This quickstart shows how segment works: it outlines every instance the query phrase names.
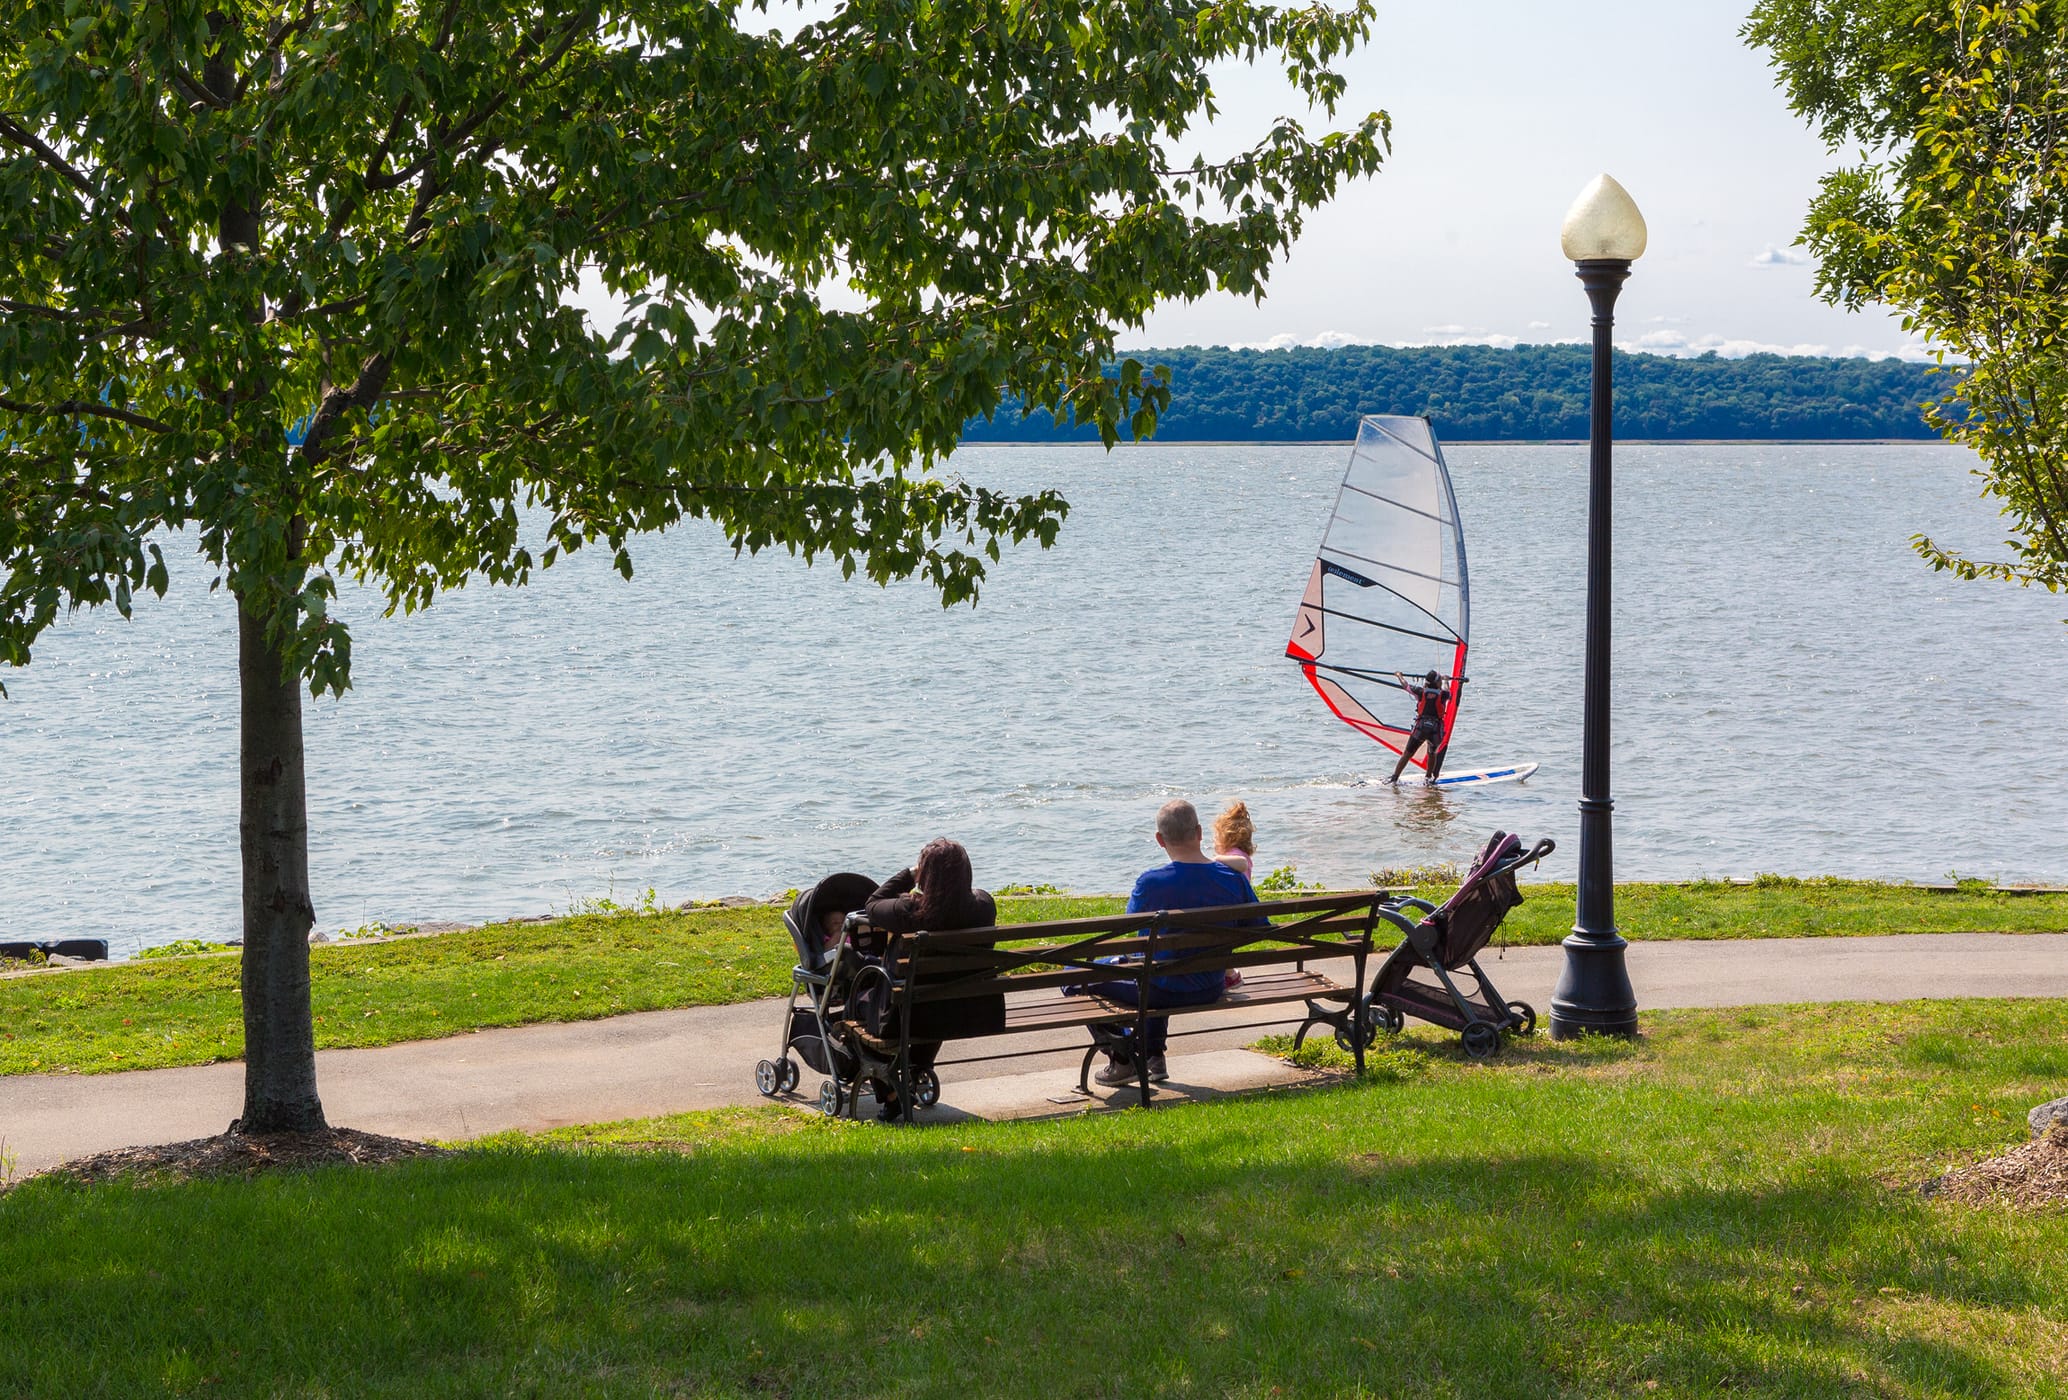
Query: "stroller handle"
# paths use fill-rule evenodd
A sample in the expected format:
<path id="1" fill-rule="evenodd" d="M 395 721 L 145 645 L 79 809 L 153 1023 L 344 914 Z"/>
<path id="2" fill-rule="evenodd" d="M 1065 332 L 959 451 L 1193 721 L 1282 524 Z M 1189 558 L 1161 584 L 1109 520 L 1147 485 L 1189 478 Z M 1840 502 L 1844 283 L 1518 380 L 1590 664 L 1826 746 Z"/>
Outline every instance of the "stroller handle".
<path id="1" fill-rule="evenodd" d="M 1555 851 L 1556 843 L 1552 838 L 1546 837 L 1537 841 L 1534 846 L 1505 863 L 1502 868 L 1504 872 L 1512 872 L 1525 866 L 1539 863 Z"/>

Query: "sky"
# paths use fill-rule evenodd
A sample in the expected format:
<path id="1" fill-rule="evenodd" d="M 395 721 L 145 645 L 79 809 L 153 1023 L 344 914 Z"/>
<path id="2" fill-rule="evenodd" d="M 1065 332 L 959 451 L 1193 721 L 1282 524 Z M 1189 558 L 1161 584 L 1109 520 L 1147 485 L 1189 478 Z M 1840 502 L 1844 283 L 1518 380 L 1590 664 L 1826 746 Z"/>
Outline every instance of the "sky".
<path id="1" fill-rule="evenodd" d="M 1117 340 L 1122 351 L 1199 345 L 1496 344 L 1585 340 L 1589 307 L 1557 240 L 1566 209 L 1597 173 L 1614 175 L 1646 216 L 1650 243 L 1618 301 L 1616 341 L 1624 347 L 1673 354 L 1766 352 L 1930 358 L 1887 312 L 1847 313 L 1816 298 L 1809 256 L 1793 244 L 1821 176 L 1841 163 L 1788 107 L 1763 56 L 1737 37 L 1753 0 L 1590 0 L 1585 6 L 1526 0 L 1380 0 L 1371 39 L 1338 64 L 1349 84 L 1336 118 L 1306 110 L 1278 69 L 1230 66 L 1215 77 L 1221 117 L 1174 146 L 1173 157 L 1219 159 L 1253 144 L 1280 115 L 1297 115 L 1313 135 L 1352 124 L 1368 110 L 1391 115 L 1393 151 L 1380 174 L 1351 183 L 1307 219 L 1303 235 L 1275 270 L 1262 303 L 1229 295 L 1165 304 Z M 590 275 L 575 299 L 599 325 L 615 323 L 623 307 Z M 772 29 L 789 29 L 828 10 L 828 0 L 755 12 Z M 837 283 L 818 290 L 834 306 L 861 303 Z"/>
<path id="2" fill-rule="evenodd" d="M 1792 245 L 1820 176 L 1839 162 L 1786 106 L 1763 57 L 1736 37 L 1752 0 L 1596 0 L 1577 6 L 1534 0 L 1382 0 L 1371 41 L 1342 65 L 1350 84 L 1342 117 L 1382 108 L 1393 117 L 1393 156 L 1379 175 L 1350 186 L 1315 214 L 1259 304 L 1226 295 L 1157 309 L 1141 330 L 1123 333 L 1122 348 L 1273 344 L 1533 342 L 1584 338 L 1588 304 L 1557 244 L 1564 211 L 1593 176 L 1606 171 L 1628 188 L 1648 221 L 1649 244 L 1617 306 L 1619 344 L 1671 353 L 1923 354 L 1890 314 L 1849 314 L 1818 301 L 1807 256 Z M 1251 140 L 1274 116 L 1297 110 L 1280 74 L 1234 69 L 1215 84 L 1224 113 L 1203 144 L 1209 154 Z M 1317 113 L 1309 132 L 1328 129 Z"/>

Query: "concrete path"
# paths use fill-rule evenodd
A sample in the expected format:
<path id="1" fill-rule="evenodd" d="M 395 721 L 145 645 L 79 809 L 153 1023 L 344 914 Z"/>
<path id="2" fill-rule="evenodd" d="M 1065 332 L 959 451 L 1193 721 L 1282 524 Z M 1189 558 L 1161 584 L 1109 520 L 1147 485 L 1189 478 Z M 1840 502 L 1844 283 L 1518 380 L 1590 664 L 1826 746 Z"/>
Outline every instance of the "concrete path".
<path id="1" fill-rule="evenodd" d="M 752 1065 L 776 1051 L 780 1003 L 765 1002 L 636 1014 L 596 1021 L 480 1031 L 440 1040 L 319 1053 L 317 1072 L 331 1122 L 413 1138 L 462 1139 L 511 1128 L 532 1129 L 755 1102 Z M 1911 935 L 1794 940 L 1639 942 L 1630 947 L 1629 964 L 1641 1009 L 1821 1001 L 2010 996 L 2068 997 L 2068 933 Z M 190 1139 L 221 1131 L 239 1109 L 243 1066 L 228 1064 L 107 1075 L 0 1076 L 0 1141 L 27 1173 L 108 1148 Z M 988 1118 L 1077 1111 L 1088 1105 L 1071 1094 L 1085 1038 L 1071 1030 L 1048 1037 L 1041 1056 L 1000 1062 L 944 1063 L 942 1118 L 974 1113 Z M 1301 1073 L 1239 1049 L 1262 1034 L 1253 1012 L 1204 1013 L 1179 1020 L 1178 1028 L 1207 1032 L 1177 1040 L 1171 1058 L 1175 1099 L 1298 1081 Z M 1505 997 L 1547 1008 L 1563 957 L 1556 947 L 1508 950 L 1483 964 Z M 989 1044 L 950 1046 L 949 1057 L 982 1055 Z M 807 1072 L 801 1094 L 815 1094 L 819 1077 Z"/>

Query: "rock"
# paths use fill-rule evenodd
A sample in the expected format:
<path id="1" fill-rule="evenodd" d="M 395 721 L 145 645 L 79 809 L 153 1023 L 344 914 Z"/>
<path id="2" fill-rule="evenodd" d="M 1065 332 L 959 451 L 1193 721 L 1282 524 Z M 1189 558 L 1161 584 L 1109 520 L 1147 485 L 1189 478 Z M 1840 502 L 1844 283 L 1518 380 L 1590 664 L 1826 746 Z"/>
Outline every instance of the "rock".
<path id="1" fill-rule="evenodd" d="M 333 941 L 332 936 L 319 929 L 312 931 L 308 937 L 308 941 L 311 945 L 326 944 Z"/>
<path id="2" fill-rule="evenodd" d="M 2068 1097 L 2064 1097 L 2040 1105 L 2032 1109 L 2028 1117 L 2032 1138 L 2037 1139 L 2045 1136 L 2050 1128 L 2058 1126 L 2068 1133 Z"/>

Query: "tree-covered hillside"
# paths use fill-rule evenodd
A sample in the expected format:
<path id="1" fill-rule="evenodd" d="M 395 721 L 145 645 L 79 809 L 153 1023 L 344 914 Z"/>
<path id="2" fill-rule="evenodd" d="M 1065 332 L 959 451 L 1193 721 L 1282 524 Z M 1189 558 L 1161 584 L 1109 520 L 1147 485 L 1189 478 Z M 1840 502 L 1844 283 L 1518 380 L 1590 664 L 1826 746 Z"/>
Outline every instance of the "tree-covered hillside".
<path id="1" fill-rule="evenodd" d="M 1341 441 L 1349 439 L 1363 413 L 1427 414 L 1450 441 L 1576 439 L 1586 437 L 1590 354 L 1584 345 L 1542 345 L 1502 349 L 1483 346 L 1393 348 L 1380 346 L 1260 351 L 1193 347 L 1135 353 L 1144 364 L 1170 367 L 1174 397 L 1155 434 L 1159 440 Z M 1618 352 L 1615 365 L 1617 434 L 1628 439 L 1776 439 L 1933 438 L 1920 406 L 1952 388 L 1952 379 L 1928 366 L 1899 361 L 1775 356 L 1677 358 Z M 1016 411 L 1002 410 L 993 422 L 971 421 L 964 440 L 978 442 L 1096 439 L 1095 428 L 1056 425 L 1045 411 L 1023 420 Z"/>

